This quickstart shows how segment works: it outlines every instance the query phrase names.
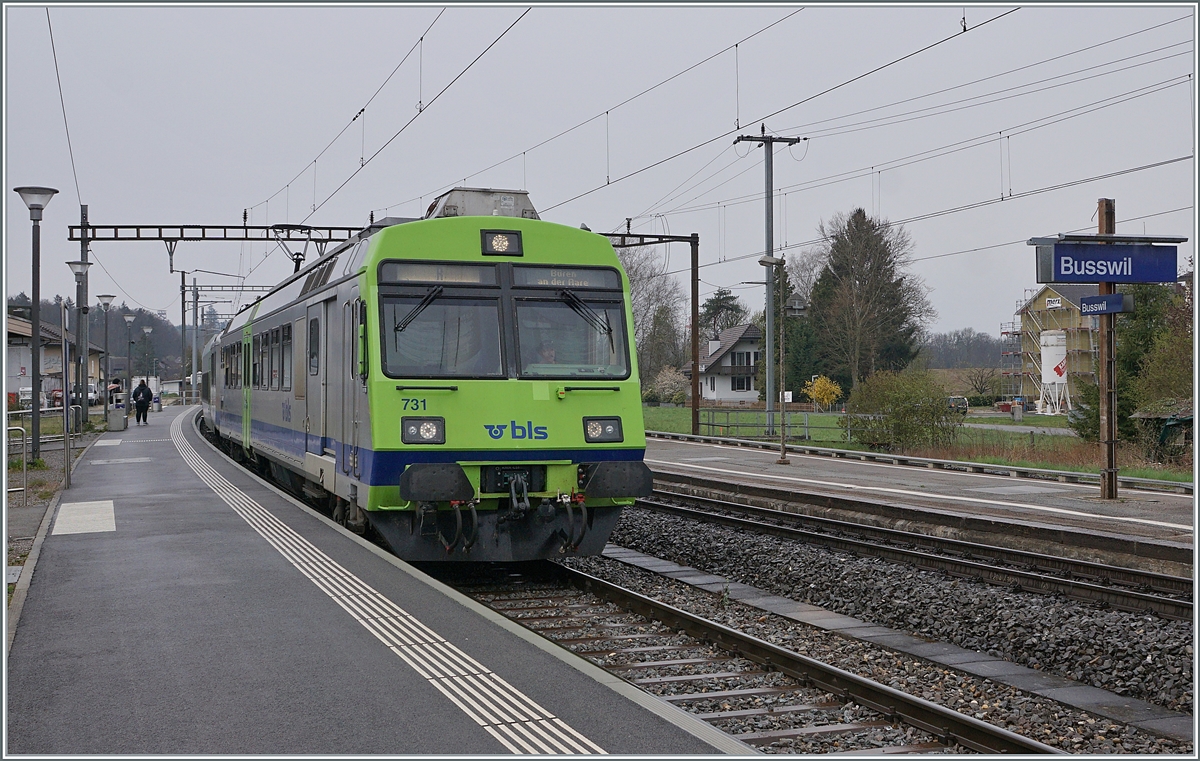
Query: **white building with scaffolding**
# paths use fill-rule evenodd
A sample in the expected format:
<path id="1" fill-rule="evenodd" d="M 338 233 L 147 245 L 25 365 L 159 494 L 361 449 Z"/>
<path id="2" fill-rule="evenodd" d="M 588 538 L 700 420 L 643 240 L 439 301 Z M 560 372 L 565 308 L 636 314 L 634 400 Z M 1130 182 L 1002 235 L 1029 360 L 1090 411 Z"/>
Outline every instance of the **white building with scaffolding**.
<path id="1" fill-rule="evenodd" d="M 1082 316 L 1079 299 L 1099 293 L 1096 285 L 1054 284 L 1035 289 L 1026 289 L 1024 298 L 1018 302 L 1013 322 L 1001 324 L 1002 354 L 1002 395 L 1009 400 L 1019 397 L 1025 402 L 1036 402 L 1038 411 L 1048 414 L 1064 414 L 1072 409 L 1081 383 L 1095 383 L 1095 363 L 1098 353 L 1098 327 L 1096 318 Z"/>

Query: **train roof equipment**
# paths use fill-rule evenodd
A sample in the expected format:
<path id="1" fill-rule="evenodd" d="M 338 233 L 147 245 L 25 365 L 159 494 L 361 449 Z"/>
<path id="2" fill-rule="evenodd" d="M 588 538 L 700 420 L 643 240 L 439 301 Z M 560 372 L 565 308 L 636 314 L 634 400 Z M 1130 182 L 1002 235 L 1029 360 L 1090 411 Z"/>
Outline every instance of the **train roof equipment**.
<path id="1" fill-rule="evenodd" d="M 483 188 L 456 187 L 435 198 L 425 215 L 425 219 L 465 216 L 499 216 L 516 217 L 537 220 L 541 219 L 529 199 L 527 191 Z"/>

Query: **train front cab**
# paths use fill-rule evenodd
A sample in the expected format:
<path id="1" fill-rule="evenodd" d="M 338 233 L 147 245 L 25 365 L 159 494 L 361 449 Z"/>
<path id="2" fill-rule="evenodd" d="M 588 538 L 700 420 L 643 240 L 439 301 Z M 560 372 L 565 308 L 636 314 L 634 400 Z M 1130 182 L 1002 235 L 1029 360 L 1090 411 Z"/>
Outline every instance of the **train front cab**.
<path id="1" fill-rule="evenodd" d="M 363 480 L 371 484 L 366 516 L 399 556 L 412 560 L 508 561 L 600 553 L 624 506 L 651 491 L 651 476 L 643 461 L 645 442 L 626 282 L 606 241 L 598 236 L 542 222 L 503 220 L 509 225 L 523 224 L 527 242 L 550 227 L 561 240 L 557 250 L 582 242 L 608 256 L 604 266 L 565 267 L 528 261 L 476 264 L 442 261 L 382 261 L 367 292 L 378 292 L 378 303 L 367 310 L 377 316 L 377 330 L 364 330 L 367 355 L 378 360 L 380 372 L 372 372 L 371 412 L 373 449 L 363 466 Z"/>

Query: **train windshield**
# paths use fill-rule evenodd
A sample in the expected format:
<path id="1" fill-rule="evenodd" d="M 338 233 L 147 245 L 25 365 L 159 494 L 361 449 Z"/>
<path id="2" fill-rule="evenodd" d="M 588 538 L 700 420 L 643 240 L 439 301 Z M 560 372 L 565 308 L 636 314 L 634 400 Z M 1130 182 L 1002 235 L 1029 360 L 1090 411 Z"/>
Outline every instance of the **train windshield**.
<path id="1" fill-rule="evenodd" d="M 556 301 L 527 299 L 516 299 L 517 330 L 522 377 L 623 379 L 629 376 L 630 370 L 625 336 L 623 303 L 618 302 L 585 300 L 568 291 Z"/>
<path id="2" fill-rule="evenodd" d="M 446 297 L 437 289 L 424 297 L 386 297 L 382 298 L 383 330 L 383 370 L 390 377 L 491 377 L 505 375 L 501 358 L 499 306 L 497 299 L 464 299 Z"/>

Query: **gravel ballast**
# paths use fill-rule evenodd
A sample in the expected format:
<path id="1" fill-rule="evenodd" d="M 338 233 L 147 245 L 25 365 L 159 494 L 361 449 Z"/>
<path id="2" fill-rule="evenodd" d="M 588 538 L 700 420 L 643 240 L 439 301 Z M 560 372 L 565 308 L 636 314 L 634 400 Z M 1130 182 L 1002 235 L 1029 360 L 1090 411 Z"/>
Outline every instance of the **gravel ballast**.
<path id="1" fill-rule="evenodd" d="M 928 639 L 943 641 L 1181 712 L 1193 713 L 1193 624 L 1189 621 L 1172 621 L 1145 614 L 1102 609 L 1093 604 L 1022 592 L 973 581 L 956 579 L 873 558 L 862 558 L 752 532 L 703 524 L 637 508 L 625 510 L 611 542 L 697 568 L 786 597 Z"/>
<path id="2" fill-rule="evenodd" d="M 1191 754 L 1193 744 L 1159 737 L 1017 689 L 897 653 L 863 641 L 850 639 L 768 613 L 606 557 L 564 559 L 564 564 L 815 659 L 1073 753 L 1154 753 Z M 828 752 L 840 749 L 816 745 L 805 748 L 762 748 L 770 752 Z M 719 706 L 707 706 L 704 710 L 720 710 Z"/>

